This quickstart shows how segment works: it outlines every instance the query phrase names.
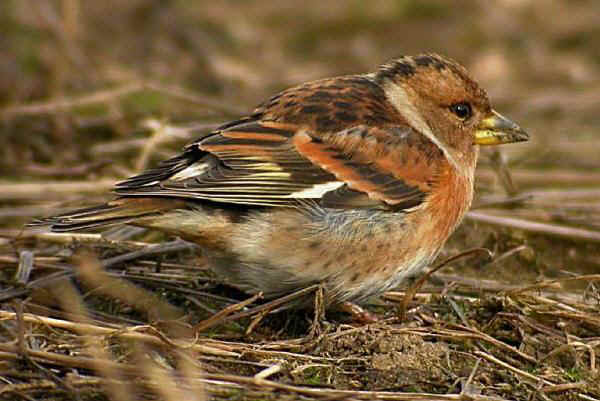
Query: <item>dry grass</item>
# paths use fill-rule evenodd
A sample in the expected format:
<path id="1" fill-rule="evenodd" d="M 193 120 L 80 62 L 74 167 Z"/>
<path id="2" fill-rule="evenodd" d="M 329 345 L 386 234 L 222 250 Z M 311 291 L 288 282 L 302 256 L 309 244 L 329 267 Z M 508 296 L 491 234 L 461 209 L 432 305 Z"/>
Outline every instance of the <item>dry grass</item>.
<path id="1" fill-rule="evenodd" d="M 104 268 L 102 262 L 87 254 L 74 257 L 34 257 L 31 263 L 43 276 L 24 289 L 29 297 L 16 300 L 15 287 L 0 292 L 4 307 L 0 314 L 3 342 L 0 346 L 0 364 L 5 383 L 1 389 L 2 397 L 58 399 L 97 396 L 118 400 L 134 399 L 133 395 L 156 396 L 164 400 L 195 399 L 266 398 L 432 400 L 481 400 L 526 398 L 597 399 L 600 394 L 597 354 L 600 344 L 600 323 L 598 302 L 600 295 L 593 282 L 600 282 L 600 275 L 587 275 L 555 280 L 545 280 L 532 285 L 510 287 L 498 281 L 472 281 L 442 276 L 443 286 L 430 285 L 418 292 L 403 320 L 398 318 L 406 293 L 388 292 L 374 309 L 384 318 L 378 323 L 360 326 L 340 323 L 341 315 L 312 327 L 310 312 L 264 316 L 271 308 L 249 308 L 259 297 L 240 302 L 214 293 L 204 294 L 198 269 L 190 255 L 179 251 L 173 260 L 159 264 L 152 253 Z M 113 253 L 120 241 L 85 246 L 100 255 Z M 23 269 L 23 258 L 2 258 L 4 269 Z M 586 283 L 586 290 L 565 293 L 564 286 L 574 282 Z M 54 245 L 41 238 L 35 247 L 41 253 Z M 76 287 L 70 278 L 76 272 Z M 125 240 L 120 248 L 131 246 Z"/>
<path id="2" fill-rule="evenodd" d="M 3 125 L 0 166 L 0 399 L 89 400 L 319 399 L 324 400 L 600 400 L 600 202 L 600 165 L 598 160 L 600 56 L 596 40 L 599 23 L 595 0 L 574 2 L 498 1 L 388 1 L 333 3 L 306 0 L 303 7 L 265 1 L 212 4 L 185 2 L 42 0 L 7 0 L 0 5 L 0 21 L 6 32 L 0 38 L 0 119 Z M 343 314 L 277 311 L 299 296 L 313 296 L 318 307 L 320 288 L 316 286 L 271 302 L 239 293 L 216 283 L 195 246 L 139 228 L 124 227 L 97 234 L 54 234 L 23 230 L 23 224 L 36 217 L 105 200 L 113 183 L 167 156 L 199 134 L 241 114 L 275 90 L 308 79 L 369 69 L 395 54 L 434 50 L 465 62 L 489 91 L 497 107 L 532 132 L 532 143 L 483 153 L 477 175 L 477 198 L 469 216 L 445 248 L 443 260 L 471 248 L 488 248 L 494 255 L 454 260 L 419 286 L 389 292 L 367 307 L 382 320 L 370 325 L 354 325 Z"/>

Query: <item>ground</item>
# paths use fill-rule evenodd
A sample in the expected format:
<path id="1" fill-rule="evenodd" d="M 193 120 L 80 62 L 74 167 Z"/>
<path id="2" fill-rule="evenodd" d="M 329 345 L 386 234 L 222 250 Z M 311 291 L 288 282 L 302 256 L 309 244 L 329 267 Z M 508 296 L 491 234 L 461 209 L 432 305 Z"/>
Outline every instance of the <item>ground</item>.
<path id="1" fill-rule="evenodd" d="M 598 156 L 600 85 L 600 7 L 595 0 L 563 2 L 523 0 L 395 1 L 294 2 L 247 1 L 199 2 L 163 1 L 6 0 L 0 4 L 0 117 L 2 121 L 0 170 L 0 398 L 53 400 L 210 399 L 570 400 L 600 400 L 600 290 L 600 163 Z M 484 247 L 494 252 L 491 260 L 479 253 L 453 261 L 435 273 L 403 308 L 407 288 L 397 289 L 371 301 L 367 308 L 380 322 L 359 325 L 346 315 L 329 311 L 316 319 L 312 310 L 266 313 L 277 307 L 244 295 L 215 281 L 195 247 L 155 232 L 129 227 L 112 229 L 102 234 L 54 235 L 22 229 L 33 218 L 108 199 L 111 184 L 173 154 L 198 133 L 243 114 L 277 90 L 311 79 L 371 70 L 393 56 L 431 51 L 442 53 L 463 62 L 489 93 L 495 108 L 517 122 L 531 134 L 531 143 L 504 147 L 501 154 L 484 150 L 477 171 L 476 198 L 471 212 L 447 244 L 438 262 L 473 248 Z"/>

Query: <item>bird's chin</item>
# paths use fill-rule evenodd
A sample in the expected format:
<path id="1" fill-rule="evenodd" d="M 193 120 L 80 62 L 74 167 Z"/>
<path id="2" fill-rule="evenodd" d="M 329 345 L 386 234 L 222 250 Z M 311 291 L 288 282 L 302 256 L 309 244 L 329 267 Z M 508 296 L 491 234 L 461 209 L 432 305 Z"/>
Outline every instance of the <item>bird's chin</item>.
<path id="1" fill-rule="evenodd" d="M 471 144 L 463 151 L 459 152 L 455 152 L 453 156 L 459 162 L 457 163 L 460 167 L 460 171 L 461 175 L 465 176 L 470 177 L 474 176 L 474 173 L 480 151 L 480 146 Z"/>

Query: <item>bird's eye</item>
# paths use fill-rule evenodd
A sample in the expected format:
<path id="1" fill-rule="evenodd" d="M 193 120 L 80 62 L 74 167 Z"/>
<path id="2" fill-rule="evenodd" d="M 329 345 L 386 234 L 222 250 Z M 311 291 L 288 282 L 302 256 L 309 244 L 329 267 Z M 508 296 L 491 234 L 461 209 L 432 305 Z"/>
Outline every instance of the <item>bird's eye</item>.
<path id="1" fill-rule="evenodd" d="M 470 104 L 465 102 L 460 102 L 462 103 L 457 103 L 451 106 L 450 105 L 450 110 L 458 117 L 462 120 L 466 120 L 471 117 L 472 113 L 472 110 Z"/>

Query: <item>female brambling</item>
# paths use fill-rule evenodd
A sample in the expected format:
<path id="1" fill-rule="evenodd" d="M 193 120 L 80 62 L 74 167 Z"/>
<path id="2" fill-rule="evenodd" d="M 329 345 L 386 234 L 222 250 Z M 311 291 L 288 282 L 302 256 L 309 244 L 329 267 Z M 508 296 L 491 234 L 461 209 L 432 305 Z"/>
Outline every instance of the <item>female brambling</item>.
<path id="1" fill-rule="evenodd" d="M 518 126 L 492 109 L 487 95 L 460 64 L 435 54 L 396 58 L 373 73 L 317 80 L 280 92 L 256 108 L 249 116 L 227 123 L 184 148 L 183 152 L 153 168 L 116 185 L 117 199 L 102 205 L 38 221 L 59 232 L 122 223 L 158 229 L 199 244 L 214 270 L 233 285 L 252 293 L 263 292 L 266 297 L 275 297 L 315 283 L 324 284 L 328 303 L 359 302 L 393 287 L 420 272 L 432 262 L 471 204 L 475 169 L 479 146 L 525 141 L 529 136 Z"/>

